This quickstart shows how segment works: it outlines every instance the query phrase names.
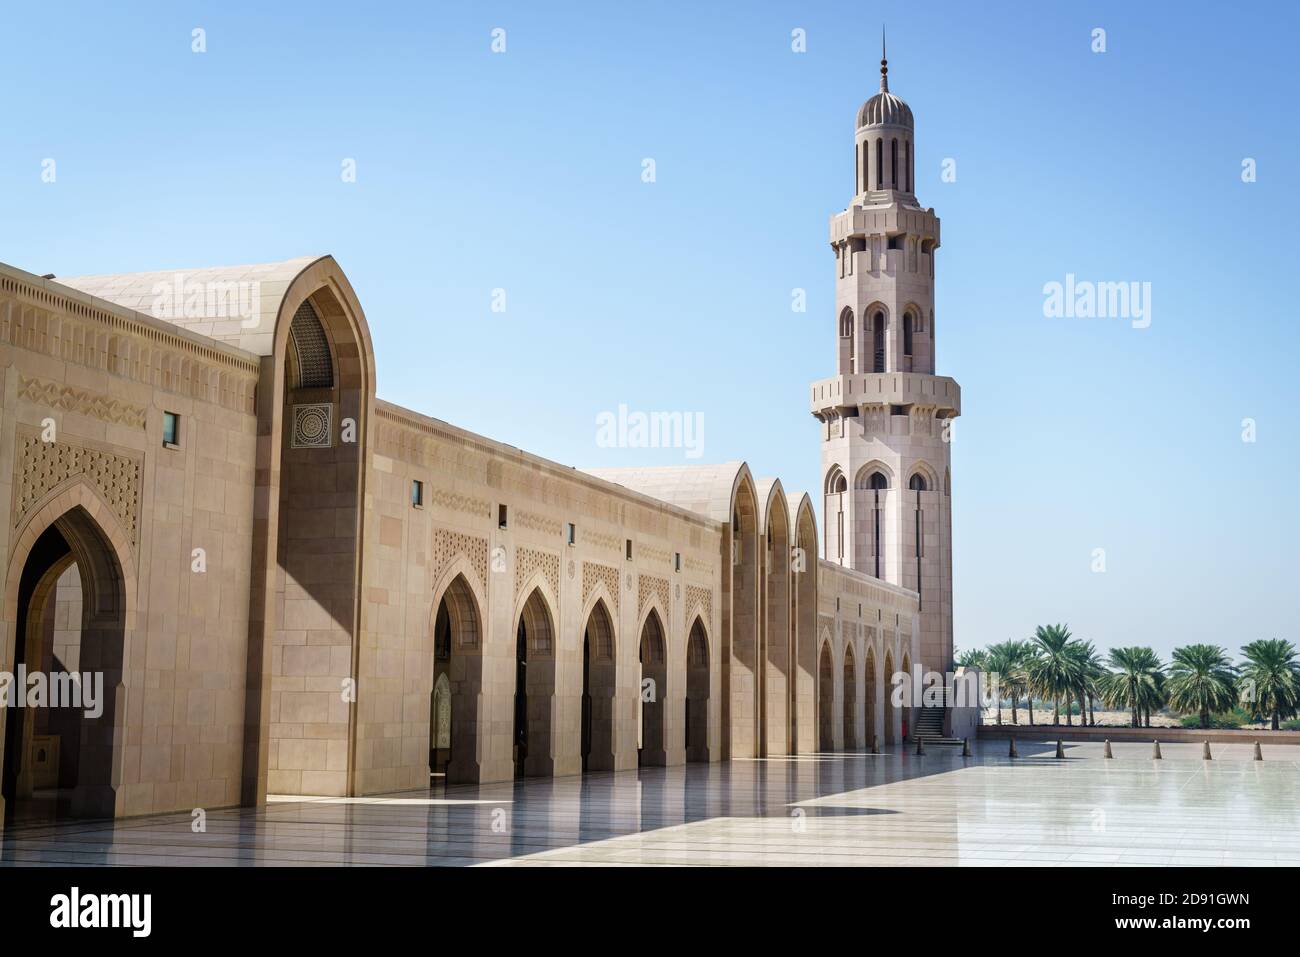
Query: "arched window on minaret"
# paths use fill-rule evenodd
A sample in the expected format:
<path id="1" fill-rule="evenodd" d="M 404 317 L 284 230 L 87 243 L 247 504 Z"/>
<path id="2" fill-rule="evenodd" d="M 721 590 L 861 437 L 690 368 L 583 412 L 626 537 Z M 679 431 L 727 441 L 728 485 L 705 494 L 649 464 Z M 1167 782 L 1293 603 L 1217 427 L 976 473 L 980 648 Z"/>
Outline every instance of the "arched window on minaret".
<path id="1" fill-rule="evenodd" d="M 888 488 L 888 479 L 882 472 L 876 471 L 870 476 L 869 487 L 872 492 L 873 501 L 872 518 L 872 549 L 874 564 L 874 574 L 877 579 L 882 579 L 883 566 L 884 512 L 880 493 Z"/>
<path id="2" fill-rule="evenodd" d="M 884 167 L 883 158 L 883 138 L 876 138 L 876 189 L 879 190 L 883 188 L 883 171 Z"/>
<path id="3" fill-rule="evenodd" d="M 847 490 L 847 480 L 838 466 L 833 466 L 827 476 L 824 487 L 825 497 L 824 507 L 825 531 L 824 553 L 827 560 L 843 564 L 845 544 L 844 494 Z"/>
<path id="4" fill-rule="evenodd" d="M 872 316 L 871 325 L 873 349 L 873 372 L 882 373 L 886 371 L 885 364 L 885 316 L 883 311 L 877 311 Z"/>
<path id="5" fill-rule="evenodd" d="M 900 183 L 898 175 L 898 140 L 895 138 L 891 140 L 891 188 L 898 189 Z"/>
<path id="6" fill-rule="evenodd" d="M 861 145 L 860 156 L 860 160 L 861 166 L 859 180 L 859 190 L 864 193 L 870 190 L 869 165 L 869 141 L 864 140 Z"/>
<path id="7" fill-rule="evenodd" d="M 915 317 L 910 310 L 904 314 L 903 325 L 903 371 L 908 372 L 913 371 L 914 341 Z"/>
<path id="8" fill-rule="evenodd" d="M 913 191 L 912 170 L 912 150 L 910 138 L 905 141 L 905 164 L 906 186 L 906 191 L 910 193 Z"/>
<path id="9" fill-rule="evenodd" d="M 839 370 L 841 375 L 851 374 L 856 371 L 855 355 L 854 314 L 851 308 L 847 307 L 841 312 L 839 326 Z"/>
<path id="10" fill-rule="evenodd" d="M 909 482 L 909 489 L 915 493 L 914 520 L 915 589 L 920 597 L 922 593 L 922 559 L 924 554 L 923 543 L 923 514 L 921 504 L 921 493 L 928 490 L 926 479 L 920 472 L 913 474 Z M 918 608 L 922 601 L 919 597 Z"/>

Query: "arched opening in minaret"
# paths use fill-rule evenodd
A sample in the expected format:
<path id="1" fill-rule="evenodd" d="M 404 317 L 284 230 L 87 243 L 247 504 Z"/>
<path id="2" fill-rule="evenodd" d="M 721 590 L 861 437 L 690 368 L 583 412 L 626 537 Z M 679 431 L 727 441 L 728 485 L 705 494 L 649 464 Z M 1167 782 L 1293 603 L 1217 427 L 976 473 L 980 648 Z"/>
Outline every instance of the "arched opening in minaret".
<path id="1" fill-rule="evenodd" d="M 883 310 L 879 310 L 872 314 L 871 323 L 873 359 L 873 373 L 882 373 L 886 371 L 886 318 Z"/>
<path id="2" fill-rule="evenodd" d="M 843 750 L 853 750 L 857 748 L 856 731 L 857 696 L 856 667 L 855 658 L 851 644 L 846 644 L 844 653 L 843 672 Z"/>
<path id="3" fill-rule="evenodd" d="M 895 138 L 891 140 L 891 188 L 898 189 L 900 184 L 898 173 L 898 140 Z"/>
<path id="4" fill-rule="evenodd" d="M 912 164 L 912 149 L 910 137 L 905 140 L 905 163 L 906 191 L 910 193 L 913 191 Z"/>
<path id="5" fill-rule="evenodd" d="M 871 551 L 873 574 L 877 579 L 881 579 L 885 570 L 883 544 L 885 540 L 885 505 L 883 492 L 888 489 L 888 479 L 884 473 L 878 470 L 872 472 L 868 480 L 868 490 L 871 495 Z"/>
<path id="6" fill-rule="evenodd" d="M 875 142 L 876 148 L 876 162 L 875 166 L 876 174 L 876 189 L 879 190 L 883 188 L 883 171 L 884 167 L 883 160 L 883 138 L 877 138 Z"/>
<path id="7" fill-rule="evenodd" d="M 914 497 L 913 510 L 912 548 L 913 553 L 914 573 L 913 580 L 907 584 L 917 592 L 919 597 L 918 605 L 923 608 L 925 599 L 922 587 L 922 567 L 924 555 L 924 515 L 922 493 L 930 491 L 930 481 L 918 470 L 911 475 L 908 486 Z"/>
<path id="8" fill-rule="evenodd" d="M 830 642 L 823 641 L 818 670 L 817 692 L 818 708 L 818 750 L 824 752 L 834 750 L 833 732 L 834 728 L 834 670 Z"/>
<path id="9" fill-rule="evenodd" d="M 915 316 L 910 310 L 904 314 L 903 325 L 903 371 L 908 372 L 913 371 Z"/>
<path id="10" fill-rule="evenodd" d="M 827 560 L 843 564 L 846 548 L 846 537 L 845 494 L 848 488 L 847 480 L 838 466 L 832 466 L 824 485 L 824 508 L 823 513 L 825 525 L 824 555 Z"/>
<path id="11" fill-rule="evenodd" d="M 854 314 L 851 308 L 847 307 L 840 313 L 839 330 L 839 349 L 838 353 L 840 374 L 845 375 L 856 371 L 855 353 Z"/>

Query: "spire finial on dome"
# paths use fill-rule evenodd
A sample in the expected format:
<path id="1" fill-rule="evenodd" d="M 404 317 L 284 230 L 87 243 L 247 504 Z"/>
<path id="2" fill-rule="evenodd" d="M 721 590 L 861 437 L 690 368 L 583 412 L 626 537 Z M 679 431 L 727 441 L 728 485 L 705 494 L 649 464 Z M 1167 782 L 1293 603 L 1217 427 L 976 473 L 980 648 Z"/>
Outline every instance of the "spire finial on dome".
<path id="1" fill-rule="evenodd" d="M 880 92 L 888 92 L 886 44 L 885 27 L 882 23 L 882 49 L 881 72 L 881 79 Z"/>

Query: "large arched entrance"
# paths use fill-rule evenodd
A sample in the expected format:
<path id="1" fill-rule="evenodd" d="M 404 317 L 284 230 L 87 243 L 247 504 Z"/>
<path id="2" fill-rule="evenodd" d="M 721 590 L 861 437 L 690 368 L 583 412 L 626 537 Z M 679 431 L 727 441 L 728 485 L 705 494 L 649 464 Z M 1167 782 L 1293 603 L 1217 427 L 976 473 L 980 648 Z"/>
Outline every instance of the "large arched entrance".
<path id="1" fill-rule="evenodd" d="M 480 776 L 477 752 L 478 711 L 482 677 L 481 618 L 474 594 L 463 574 L 457 574 L 444 591 L 436 607 L 433 626 L 434 646 L 434 671 L 430 705 L 430 774 L 449 783 L 477 782 Z"/>
<path id="2" fill-rule="evenodd" d="M 122 685 L 127 611 L 127 585 L 122 567 L 109 538 L 84 506 L 76 505 L 48 523 L 25 556 L 10 567 L 5 603 L 16 612 L 12 631 L 6 628 L 6 652 L 0 669 L 14 676 L 6 689 L 6 704 L 22 697 L 24 707 L 0 707 L 4 744 L 2 782 L 5 824 L 116 815 L 115 753 L 124 743 L 115 739 L 116 702 Z M 27 679 L 19 683 L 20 667 Z"/>
<path id="3" fill-rule="evenodd" d="M 817 694 L 818 706 L 818 751 L 834 751 L 834 667 L 829 642 L 823 642 L 819 665 Z"/>
<path id="4" fill-rule="evenodd" d="M 795 519 L 797 549 L 792 556 L 793 585 L 792 590 L 793 605 L 791 617 L 793 624 L 792 646 L 795 665 L 790 689 L 791 737 L 791 753 L 817 750 L 815 715 L 817 658 L 815 634 L 817 610 L 817 536 L 811 504 L 806 496 L 801 496 L 798 506 L 792 506 Z"/>
<path id="5" fill-rule="evenodd" d="M 852 646 L 846 644 L 844 653 L 843 672 L 843 750 L 853 750 L 857 748 L 856 731 L 857 691 L 855 659 Z"/>
<path id="6" fill-rule="evenodd" d="M 555 656 L 553 618 L 540 589 L 534 588 L 521 610 L 516 627 L 514 732 L 514 763 L 516 776 L 550 776 L 554 771 L 551 744 L 552 710 L 555 685 Z"/>
<path id="7" fill-rule="evenodd" d="M 259 430 L 271 440 L 259 445 L 254 511 L 267 519 L 255 523 L 246 722 L 261 733 L 246 740 L 243 803 L 259 804 L 267 791 L 284 794 L 344 795 L 356 792 L 355 746 L 358 709 L 338 693 L 360 674 L 361 554 L 369 416 L 374 396 L 373 361 L 363 316 L 337 266 L 326 257 L 305 268 L 286 291 L 276 321 L 271 369 L 258 391 Z"/>
<path id="8" fill-rule="evenodd" d="M 581 713 L 581 765 L 583 770 L 614 770 L 614 714 L 616 683 L 616 646 L 612 621 L 603 600 L 597 599 L 586 622 L 583 645 L 583 679 Z"/>
<path id="9" fill-rule="evenodd" d="M 641 673 L 640 690 L 641 701 L 638 764 L 644 766 L 661 766 L 666 764 L 664 713 L 664 697 L 667 687 L 666 639 L 662 623 L 656 611 L 651 609 L 642 627 L 639 656 Z"/>
<path id="10" fill-rule="evenodd" d="M 698 616 L 693 623 L 688 637 L 687 662 L 686 726 L 685 735 L 686 761 L 691 762 L 705 762 L 709 761 L 708 736 L 708 717 L 710 690 L 709 652 L 707 635 L 702 621 Z"/>
<path id="11" fill-rule="evenodd" d="M 764 649 L 760 704 L 760 755 L 782 755 L 791 753 L 791 713 L 788 706 L 791 671 L 791 574 L 790 525 L 784 493 L 779 482 L 773 482 L 765 507 L 764 598 Z"/>
<path id="12" fill-rule="evenodd" d="M 759 612 L 758 509 L 754 487 L 746 472 L 742 476 L 733 493 L 733 508 L 729 530 L 729 555 L 723 555 L 724 592 L 730 595 L 728 618 L 730 645 L 723 657 L 723 759 L 759 757 L 759 665 L 758 618 Z"/>

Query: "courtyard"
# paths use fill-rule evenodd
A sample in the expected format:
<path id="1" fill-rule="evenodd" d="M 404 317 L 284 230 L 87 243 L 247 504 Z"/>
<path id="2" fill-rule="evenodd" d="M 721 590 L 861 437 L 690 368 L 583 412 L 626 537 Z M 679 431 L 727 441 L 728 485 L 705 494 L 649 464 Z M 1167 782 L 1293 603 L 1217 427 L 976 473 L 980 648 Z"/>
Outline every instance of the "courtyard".
<path id="1" fill-rule="evenodd" d="M 1004 741 L 987 741 L 966 759 L 955 749 L 932 748 L 923 757 L 897 747 L 881 754 L 837 753 L 599 773 L 477 786 L 464 785 L 362 798 L 272 797 L 265 808 L 212 810 L 202 819 L 190 813 L 16 827 L 2 837 L 2 865 L 329 866 L 467 866 L 647 865 L 858 866 L 1300 865 L 1300 749 L 1264 745 L 1264 761 L 1253 761 L 1250 745 L 1216 745 L 1213 761 L 1201 760 L 1199 744 L 1165 744 L 1161 761 L 1150 760 L 1151 744 L 1115 744 L 1113 760 L 1103 759 L 1101 743 L 1066 744 L 1065 759 L 1054 758 L 1055 744 L 1021 742 L 1019 759 L 1009 759 Z"/>

